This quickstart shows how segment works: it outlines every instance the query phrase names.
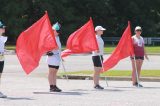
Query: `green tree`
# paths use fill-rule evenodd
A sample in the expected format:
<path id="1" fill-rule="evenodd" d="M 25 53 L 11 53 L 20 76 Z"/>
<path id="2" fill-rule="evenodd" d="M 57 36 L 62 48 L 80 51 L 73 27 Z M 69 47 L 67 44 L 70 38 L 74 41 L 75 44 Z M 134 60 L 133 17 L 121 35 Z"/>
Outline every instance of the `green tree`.
<path id="1" fill-rule="evenodd" d="M 14 42 L 15 42 L 20 33 L 30 26 L 35 22 L 41 17 L 44 15 L 45 11 L 48 11 L 50 18 L 52 24 L 53 24 L 58 21 L 62 26 L 62 30 L 61 39 L 64 45 L 66 41 L 68 37 L 68 36 L 80 27 L 89 20 L 90 17 L 92 17 L 94 22 L 94 25 L 100 25 L 104 26 L 107 30 L 106 32 L 105 30 L 105 36 L 110 37 L 116 36 L 119 37 L 121 36 L 123 31 L 127 25 L 127 21 L 131 20 L 132 30 L 134 34 L 134 27 L 138 25 L 142 26 L 143 30 L 143 36 L 160 36 L 160 1 L 158 0 L 133 0 L 135 1 L 127 0 L 91 0 L 36 0 L 0 0 L 1 7 L 0 10 L 0 20 L 2 20 L 7 26 L 7 33 L 5 34 L 9 36 L 9 41 Z"/>

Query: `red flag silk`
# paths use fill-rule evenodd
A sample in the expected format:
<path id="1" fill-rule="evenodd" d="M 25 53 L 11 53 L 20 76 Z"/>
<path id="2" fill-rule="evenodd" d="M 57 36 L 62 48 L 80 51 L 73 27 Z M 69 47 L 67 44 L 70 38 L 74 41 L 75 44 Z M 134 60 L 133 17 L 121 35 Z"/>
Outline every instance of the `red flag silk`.
<path id="1" fill-rule="evenodd" d="M 98 50 L 98 46 L 95 35 L 93 23 L 91 17 L 90 19 L 86 24 L 76 31 L 70 35 L 67 41 L 66 50 L 62 52 L 61 56 L 64 57 L 70 55 L 70 54 L 85 53 L 93 51 Z"/>
<path id="2" fill-rule="evenodd" d="M 109 58 L 103 62 L 104 70 L 102 70 L 102 72 L 106 71 L 114 67 L 120 60 L 132 55 L 134 55 L 132 42 L 131 35 L 130 22 L 128 22 L 128 25 L 123 34 L 116 48 Z"/>
<path id="3" fill-rule="evenodd" d="M 39 64 L 40 59 L 42 55 L 48 51 L 52 50 L 56 48 L 57 48 L 57 46 L 55 38 L 50 22 L 47 12 L 46 11 L 45 15 L 30 27 L 19 35 L 16 46 L 16 50 L 17 56 L 22 66 L 22 67 L 26 73 L 27 74 L 28 74 L 34 70 Z"/>

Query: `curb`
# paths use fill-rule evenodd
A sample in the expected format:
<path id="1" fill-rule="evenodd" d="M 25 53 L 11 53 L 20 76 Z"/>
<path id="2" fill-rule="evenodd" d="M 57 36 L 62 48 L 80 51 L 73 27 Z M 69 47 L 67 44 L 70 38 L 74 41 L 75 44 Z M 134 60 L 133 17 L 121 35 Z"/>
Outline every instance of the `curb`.
<path id="1" fill-rule="evenodd" d="M 81 80 L 93 80 L 93 77 L 92 76 L 82 75 L 67 75 L 68 79 Z M 107 80 L 116 81 L 131 81 L 131 77 L 127 77 L 117 76 L 107 76 Z M 160 82 L 160 78 L 158 77 L 142 77 L 141 76 L 140 81 L 147 82 Z M 66 75 L 64 75 L 61 77 L 60 76 L 57 78 L 66 78 Z M 106 80 L 106 77 L 100 77 L 101 80 Z"/>

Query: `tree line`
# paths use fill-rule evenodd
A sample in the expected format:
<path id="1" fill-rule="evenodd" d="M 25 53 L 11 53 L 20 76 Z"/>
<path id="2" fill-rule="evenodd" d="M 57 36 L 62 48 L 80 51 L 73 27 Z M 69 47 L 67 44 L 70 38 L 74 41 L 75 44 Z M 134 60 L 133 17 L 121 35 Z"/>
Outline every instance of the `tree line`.
<path id="1" fill-rule="evenodd" d="M 142 26 L 143 32 L 143 36 L 145 37 L 149 36 L 150 37 L 160 37 L 160 0 L 133 0 L 135 1 L 129 0 L 0 0 L 1 7 L 0 10 L 0 20 L 7 26 L 6 29 L 6 36 L 9 36 L 9 41 L 15 43 L 17 38 L 22 31 L 23 31 L 30 26 L 35 22 L 41 17 L 44 15 L 45 11 L 48 11 L 50 19 L 52 24 L 58 21 L 61 24 L 62 28 L 61 26 L 62 31 L 61 36 L 62 43 L 65 44 L 66 40 L 70 34 L 80 27 L 88 21 L 91 16 L 92 18 L 95 26 L 97 25 L 101 25 L 107 29 L 105 33 L 104 32 L 104 36 L 109 37 L 120 37 L 122 34 L 124 30 L 127 25 L 128 20 L 132 21 L 131 22 L 132 29 L 132 33 L 134 33 L 134 27 L 138 25 Z"/>

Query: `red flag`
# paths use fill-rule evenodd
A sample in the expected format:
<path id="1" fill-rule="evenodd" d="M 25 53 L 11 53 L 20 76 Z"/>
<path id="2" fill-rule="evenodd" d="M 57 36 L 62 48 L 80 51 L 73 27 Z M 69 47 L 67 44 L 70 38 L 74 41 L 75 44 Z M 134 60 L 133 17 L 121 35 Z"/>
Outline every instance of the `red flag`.
<path id="1" fill-rule="evenodd" d="M 132 55 L 134 55 L 132 42 L 131 35 L 130 22 L 128 22 L 128 25 L 123 34 L 116 48 L 109 58 L 103 62 L 104 70 L 101 72 L 109 70 L 110 69 L 116 65 L 120 60 Z"/>
<path id="2" fill-rule="evenodd" d="M 96 40 L 94 28 L 93 23 L 91 17 L 90 19 L 86 24 L 76 31 L 70 35 L 67 41 L 67 47 L 66 47 L 67 49 L 66 50 L 62 52 L 61 56 L 64 57 L 70 55 L 70 54 L 85 53 L 93 51 L 98 50 L 98 45 Z"/>
<path id="3" fill-rule="evenodd" d="M 45 15 L 30 27 L 26 30 L 21 33 L 18 38 L 16 46 L 16 50 L 17 56 L 22 66 L 22 67 L 26 73 L 27 74 L 28 74 L 34 70 L 39 64 L 40 59 L 42 55 L 48 51 L 52 50 L 56 48 L 57 48 L 57 46 L 53 31 L 51 26 L 49 18 L 47 13 L 46 11 Z"/>

